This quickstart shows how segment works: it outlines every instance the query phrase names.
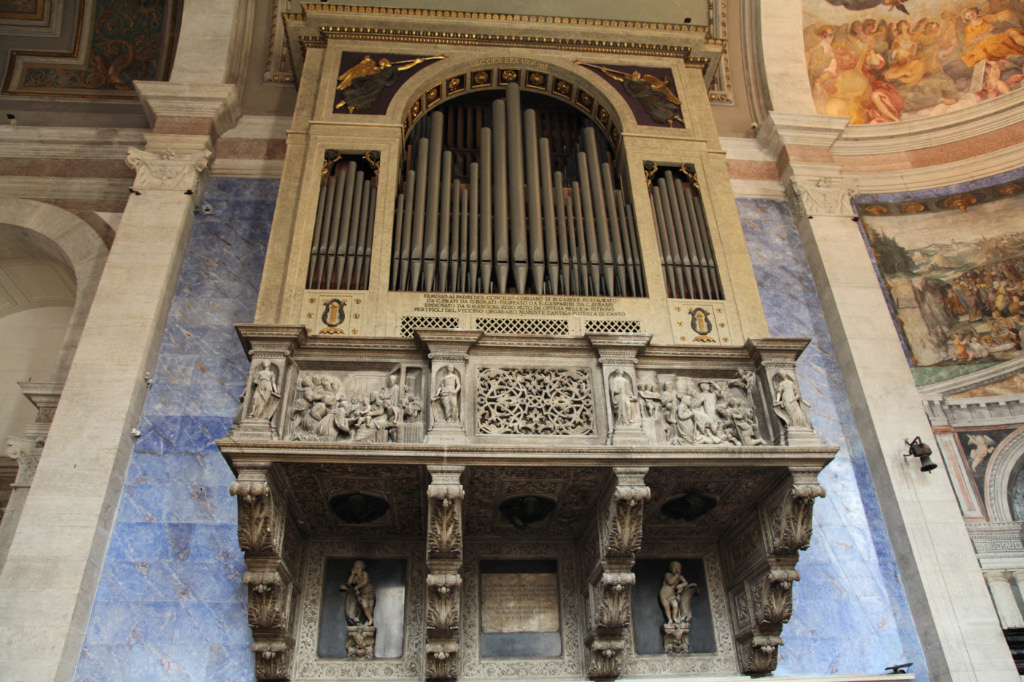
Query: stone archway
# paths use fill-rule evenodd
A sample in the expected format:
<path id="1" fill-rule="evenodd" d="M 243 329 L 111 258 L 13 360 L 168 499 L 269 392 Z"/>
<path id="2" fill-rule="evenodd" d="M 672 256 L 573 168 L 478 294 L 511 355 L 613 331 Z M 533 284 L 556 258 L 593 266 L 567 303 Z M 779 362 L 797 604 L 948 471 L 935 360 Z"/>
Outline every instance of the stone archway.
<path id="1" fill-rule="evenodd" d="M 993 454 L 986 477 L 985 494 L 985 503 L 991 522 L 1006 523 L 1014 521 L 1009 488 L 1012 484 L 1016 475 L 1024 464 L 1024 426 L 1008 437 L 1004 443 Z"/>
<path id="2" fill-rule="evenodd" d="M 56 245 L 73 271 L 76 282 L 75 302 L 58 361 L 49 380 L 58 382 L 63 381 L 69 368 L 90 308 L 108 253 L 108 248 L 92 226 L 74 214 L 55 206 L 37 201 L 5 197 L 0 199 L 0 224 L 7 224 L 25 229 L 48 239 Z"/>

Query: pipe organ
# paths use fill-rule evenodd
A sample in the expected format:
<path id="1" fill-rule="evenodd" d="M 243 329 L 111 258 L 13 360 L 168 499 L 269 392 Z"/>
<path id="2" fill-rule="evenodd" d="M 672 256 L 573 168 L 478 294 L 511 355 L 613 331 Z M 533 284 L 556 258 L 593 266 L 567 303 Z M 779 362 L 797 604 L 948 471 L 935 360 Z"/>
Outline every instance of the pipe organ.
<path id="1" fill-rule="evenodd" d="M 647 294 L 633 208 L 615 171 L 609 142 L 571 109 L 524 107 L 518 84 L 508 84 L 504 97 L 436 110 L 413 127 L 406 146 L 405 168 L 396 202 L 390 278 L 391 291 L 486 293 L 524 293 L 583 296 L 643 297 Z"/>

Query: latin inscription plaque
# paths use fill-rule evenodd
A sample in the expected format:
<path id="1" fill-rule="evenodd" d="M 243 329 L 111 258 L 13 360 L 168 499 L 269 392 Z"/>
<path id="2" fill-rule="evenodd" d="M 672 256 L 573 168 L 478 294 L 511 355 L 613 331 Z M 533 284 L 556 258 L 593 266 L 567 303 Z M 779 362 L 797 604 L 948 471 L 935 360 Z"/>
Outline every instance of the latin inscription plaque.
<path id="1" fill-rule="evenodd" d="M 481 601 L 482 629 L 484 633 L 558 632 L 559 626 L 557 573 L 483 573 L 481 577 Z"/>

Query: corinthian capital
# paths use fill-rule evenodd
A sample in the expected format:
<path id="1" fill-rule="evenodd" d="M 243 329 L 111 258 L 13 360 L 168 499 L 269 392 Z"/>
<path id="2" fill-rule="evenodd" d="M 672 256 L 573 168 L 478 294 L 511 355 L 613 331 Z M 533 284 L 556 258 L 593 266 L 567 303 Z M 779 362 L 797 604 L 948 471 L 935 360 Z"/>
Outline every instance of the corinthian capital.
<path id="1" fill-rule="evenodd" d="M 801 219 L 826 216 L 853 217 L 852 199 L 856 192 L 856 186 L 852 181 L 836 176 L 801 176 L 794 175 L 790 179 L 787 195 L 788 202 L 795 216 Z"/>
<path id="2" fill-rule="evenodd" d="M 206 150 L 188 154 L 178 155 L 169 148 L 158 154 L 129 147 L 126 164 L 138 173 L 131 188 L 136 191 L 157 190 L 164 190 L 198 194 L 212 153 Z"/>

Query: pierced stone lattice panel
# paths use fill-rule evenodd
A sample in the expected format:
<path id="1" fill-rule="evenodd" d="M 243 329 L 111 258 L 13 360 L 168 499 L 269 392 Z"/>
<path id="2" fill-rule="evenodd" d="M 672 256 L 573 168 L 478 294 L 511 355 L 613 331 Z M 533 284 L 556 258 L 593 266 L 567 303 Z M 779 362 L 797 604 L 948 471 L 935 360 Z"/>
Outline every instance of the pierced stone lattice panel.
<path id="1" fill-rule="evenodd" d="M 641 326 L 639 321 L 635 320 L 615 320 L 597 319 L 595 320 L 586 320 L 584 329 L 586 333 L 641 333 Z"/>
<path id="2" fill-rule="evenodd" d="M 477 376 L 477 418 L 479 434 L 494 435 L 590 436 L 595 432 L 591 373 L 583 370 L 479 368 Z"/>
<path id="3" fill-rule="evenodd" d="M 412 337 L 414 330 L 419 328 L 432 329 L 456 329 L 459 325 L 459 319 L 456 317 L 432 317 L 402 316 L 400 326 L 400 336 L 405 337 Z"/>
<path id="4" fill-rule="evenodd" d="M 569 321 L 564 319 L 499 318 L 476 318 L 476 327 L 487 333 L 496 334 L 556 335 L 565 336 L 569 334 Z"/>

